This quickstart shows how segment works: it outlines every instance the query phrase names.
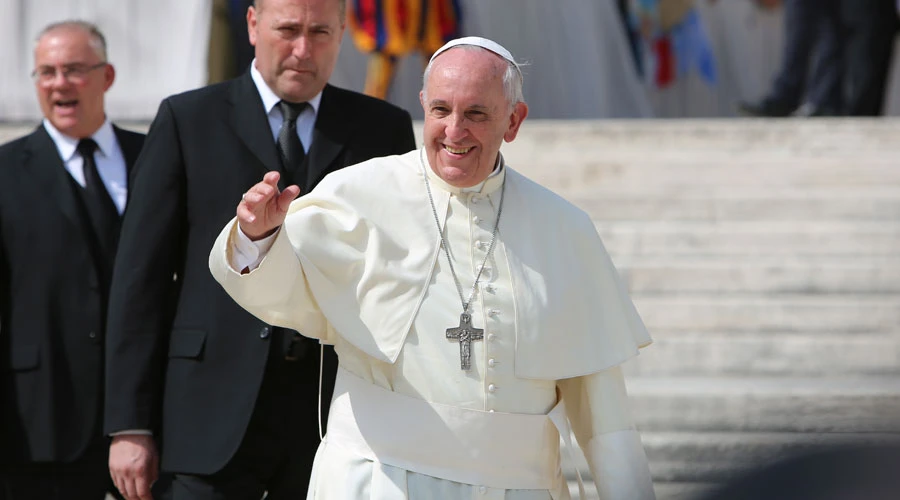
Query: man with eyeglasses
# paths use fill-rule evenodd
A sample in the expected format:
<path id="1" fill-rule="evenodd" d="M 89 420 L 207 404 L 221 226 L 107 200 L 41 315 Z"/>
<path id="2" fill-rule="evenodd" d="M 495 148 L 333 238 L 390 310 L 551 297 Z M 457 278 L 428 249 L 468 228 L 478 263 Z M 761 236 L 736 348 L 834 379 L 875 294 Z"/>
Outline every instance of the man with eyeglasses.
<path id="1" fill-rule="evenodd" d="M 113 126 L 105 113 L 104 96 L 115 80 L 115 69 L 107 61 L 105 38 L 95 25 L 80 21 L 66 21 L 47 26 L 37 37 L 32 74 L 44 120 L 31 134 L 0 146 L 0 498 L 7 500 L 101 500 L 114 489 L 107 469 L 108 441 L 102 431 L 105 313 L 121 218 L 129 191 L 128 174 L 141 148 L 145 136 Z"/>

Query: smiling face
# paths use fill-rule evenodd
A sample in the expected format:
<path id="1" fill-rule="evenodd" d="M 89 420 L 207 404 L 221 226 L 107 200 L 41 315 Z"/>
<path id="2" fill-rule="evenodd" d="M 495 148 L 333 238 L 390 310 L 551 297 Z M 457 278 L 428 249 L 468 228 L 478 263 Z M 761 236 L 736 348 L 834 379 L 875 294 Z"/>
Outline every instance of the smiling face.
<path id="1" fill-rule="evenodd" d="M 35 82 L 39 104 L 43 114 L 57 130 L 71 137 L 82 138 L 90 136 L 105 122 L 104 95 L 114 81 L 115 73 L 112 65 L 106 64 L 101 52 L 88 31 L 76 26 L 65 26 L 45 33 L 38 41 L 34 53 L 36 74 L 56 74 L 51 79 L 36 78 Z M 70 76 L 63 76 L 68 71 Z"/>
<path id="2" fill-rule="evenodd" d="M 431 167 L 438 176 L 449 184 L 458 187 L 471 187 L 485 180 L 493 170 L 503 141 L 511 142 L 516 137 L 519 127 L 527 114 L 527 106 L 521 101 L 511 107 L 504 90 L 503 77 L 509 65 L 501 58 L 488 50 L 454 47 L 440 54 L 434 61 L 420 98 L 425 113 L 424 136 L 426 153 Z"/>
<path id="3" fill-rule="evenodd" d="M 255 47 L 256 67 L 267 84 L 278 97 L 290 102 L 306 102 L 321 91 L 329 79 L 336 63 L 344 28 L 343 0 L 257 0 L 257 6 L 249 8 L 247 16 L 250 43 Z"/>

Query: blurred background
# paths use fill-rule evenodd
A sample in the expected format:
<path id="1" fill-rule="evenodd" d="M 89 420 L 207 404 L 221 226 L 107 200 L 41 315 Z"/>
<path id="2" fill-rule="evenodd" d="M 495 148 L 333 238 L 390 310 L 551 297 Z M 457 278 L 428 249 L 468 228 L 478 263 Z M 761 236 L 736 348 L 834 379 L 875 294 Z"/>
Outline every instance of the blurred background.
<path id="1" fill-rule="evenodd" d="M 485 35 L 500 42 L 525 64 L 525 95 L 531 109 L 530 117 L 556 119 L 721 117 L 736 116 L 738 102 L 762 100 L 770 89 L 782 60 L 785 41 L 785 8 L 779 0 L 401 0 L 382 2 L 350 0 L 350 20 L 332 84 L 358 90 L 366 88 L 367 74 L 373 81 L 368 90 L 408 109 L 416 119 L 422 115 L 417 99 L 424 59 L 445 39 L 458 35 Z M 68 18 L 83 18 L 98 24 L 108 37 L 110 60 L 118 69 L 117 82 L 108 94 L 110 113 L 118 120 L 143 121 L 152 119 L 161 98 L 241 73 L 252 58 L 243 21 L 247 0 L 0 0 L 3 16 L 0 23 L 0 122 L 32 122 L 39 117 L 31 81 L 33 38 L 48 22 Z M 888 80 L 883 113 L 900 116 L 900 78 L 894 61 Z M 900 58 L 897 50 L 890 61 Z"/>
<path id="2" fill-rule="evenodd" d="M 825 0 L 349 0 L 348 26 L 332 84 L 381 96 L 408 109 L 417 120 L 423 115 L 417 101 L 424 59 L 446 39 L 461 35 L 484 35 L 505 45 L 525 66 L 525 93 L 531 112 L 518 138 L 503 149 L 510 165 L 582 207 L 593 219 L 656 342 L 626 367 L 629 389 L 660 500 L 693 499 L 755 468 L 787 457 L 854 445 L 881 444 L 900 440 L 900 117 L 900 54 L 893 33 L 886 37 L 892 47 L 857 51 L 842 62 L 879 68 L 886 74 L 880 108 L 864 114 L 806 106 L 833 60 L 817 42 L 823 32 L 813 14 L 824 12 Z M 118 79 L 107 97 L 111 118 L 145 129 L 163 97 L 242 73 L 252 57 L 242 20 L 247 0 L 0 0 L 0 142 L 28 132 L 40 119 L 31 79 L 33 37 L 47 22 L 81 17 L 97 23 L 107 36 Z M 788 105 L 773 99 L 785 67 L 799 81 L 797 94 Z M 867 21 L 898 21 L 895 0 L 888 1 L 888 15 L 870 16 Z M 846 54 L 842 42 L 832 40 L 831 50 Z M 809 477 L 824 477 L 817 468 Z"/>

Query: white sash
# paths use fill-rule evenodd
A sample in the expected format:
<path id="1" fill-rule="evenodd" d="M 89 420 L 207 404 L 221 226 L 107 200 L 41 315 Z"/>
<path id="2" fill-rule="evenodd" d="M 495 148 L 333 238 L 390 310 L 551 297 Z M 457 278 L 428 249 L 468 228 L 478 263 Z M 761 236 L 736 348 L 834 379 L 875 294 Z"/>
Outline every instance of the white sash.
<path id="1" fill-rule="evenodd" d="M 328 421 L 327 443 L 344 449 L 369 460 L 430 476 L 462 483 L 504 489 L 529 489 L 554 490 L 562 479 L 559 456 L 559 431 L 550 416 L 487 412 L 428 402 L 383 389 L 339 368 Z M 561 408 L 558 404 L 551 413 L 558 417 Z"/>

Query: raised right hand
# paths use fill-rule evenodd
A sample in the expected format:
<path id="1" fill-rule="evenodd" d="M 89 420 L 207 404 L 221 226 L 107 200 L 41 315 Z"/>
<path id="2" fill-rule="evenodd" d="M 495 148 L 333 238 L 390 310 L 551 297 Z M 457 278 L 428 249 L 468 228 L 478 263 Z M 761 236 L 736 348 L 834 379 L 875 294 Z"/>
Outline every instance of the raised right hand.
<path id="1" fill-rule="evenodd" d="M 277 185 L 280 176 L 279 172 L 269 172 L 264 176 L 263 180 L 255 185 L 243 195 L 242 199 L 237 208 L 237 217 L 241 230 L 252 240 L 259 240 L 270 235 L 283 224 L 290 204 L 300 193 L 300 187 L 292 185 L 279 192 Z"/>
<path id="2" fill-rule="evenodd" d="M 110 446 L 109 461 L 110 475 L 116 487 L 126 500 L 152 500 L 151 487 L 158 478 L 158 456 L 153 437 L 149 435 L 133 434 L 115 435 Z"/>

